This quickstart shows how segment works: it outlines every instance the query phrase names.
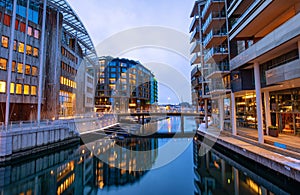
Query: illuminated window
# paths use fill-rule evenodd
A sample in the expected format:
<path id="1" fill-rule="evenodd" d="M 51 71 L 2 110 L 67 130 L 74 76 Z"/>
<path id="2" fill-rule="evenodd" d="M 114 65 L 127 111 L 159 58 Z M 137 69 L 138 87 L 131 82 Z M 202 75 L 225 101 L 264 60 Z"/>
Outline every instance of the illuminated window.
<path id="1" fill-rule="evenodd" d="M 34 35 L 33 34 L 33 28 L 30 26 L 28 26 L 27 30 L 27 34 L 30 36 Z"/>
<path id="2" fill-rule="evenodd" d="M 16 94 L 22 94 L 22 84 L 16 84 Z"/>
<path id="3" fill-rule="evenodd" d="M 38 57 L 39 53 L 39 49 L 38 48 L 34 48 L 33 51 L 33 55 L 34 57 Z"/>
<path id="4" fill-rule="evenodd" d="M 15 23 L 15 30 L 18 30 L 19 22 L 19 20 L 16 20 Z"/>
<path id="5" fill-rule="evenodd" d="M 35 86 L 31 86 L 31 95 L 37 95 L 37 87 Z"/>
<path id="6" fill-rule="evenodd" d="M 2 36 L 2 46 L 6 48 L 8 48 L 8 43 L 9 45 L 8 41 L 9 43 L 9 38 L 5 36 Z"/>
<path id="7" fill-rule="evenodd" d="M 39 30 L 35 29 L 34 30 L 34 38 L 39 39 L 40 35 L 40 34 Z"/>
<path id="8" fill-rule="evenodd" d="M 19 73 L 23 73 L 23 64 L 22 63 L 18 63 L 17 68 L 17 72 Z"/>
<path id="9" fill-rule="evenodd" d="M 5 93 L 6 91 L 6 82 L 4 81 L 0 81 L 0 93 Z"/>
<path id="10" fill-rule="evenodd" d="M 60 84 L 63 84 L 64 78 L 62 77 L 60 77 Z"/>
<path id="11" fill-rule="evenodd" d="M 29 91 L 29 85 L 24 85 L 24 93 L 25 95 L 29 95 L 30 94 Z"/>
<path id="12" fill-rule="evenodd" d="M 29 74 L 27 75 L 31 74 L 30 71 L 30 65 L 26 65 L 25 68 L 25 74 Z"/>
<path id="13" fill-rule="evenodd" d="M 14 82 L 13 84 L 12 82 L 10 85 L 10 93 L 13 94 L 14 94 L 15 86 Z"/>
<path id="14" fill-rule="evenodd" d="M 4 20 L 3 21 L 4 25 L 9 26 L 10 26 L 11 20 L 11 16 L 10 16 L 6 14 L 4 14 Z"/>
<path id="15" fill-rule="evenodd" d="M 17 42 L 18 41 L 14 40 L 14 46 L 13 50 L 16 51 L 17 49 Z"/>
<path id="16" fill-rule="evenodd" d="M 24 33 L 25 33 L 26 25 L 25 23 L 21 22 L 20 25 L 20 31 Z"/>
<path id="17" fill-rule="evenodd" d="M 32 70 L 32 74 L 33 76 L 37 76 L 38 75 L 37 72 L 37 67 L 34 67 L 33 65 Z"/>
<path id="18" fill-rule="evenodd" d="M 28 45 L 26 45 L 26 54 L 28 55 L 32 55 L 32 46 Z"/>
<path id="19" fill-rule="evenodd" d="M 6 70 L 7 68 L 7 60 L 2 58 L 0 58 L 0 69 L 2 70 Z"/>
<path id="20" fill-rule="evenodd" d="M 16 61 L 13 61 L 12 64 L 12 72 L 15 72 L 16 70 Z"/>
<path id="21" fill-rule="evenodd" d="M 23 53 L 24 51 L 24 43 L 20 42 L 18 44 L 18 52 Z"/>

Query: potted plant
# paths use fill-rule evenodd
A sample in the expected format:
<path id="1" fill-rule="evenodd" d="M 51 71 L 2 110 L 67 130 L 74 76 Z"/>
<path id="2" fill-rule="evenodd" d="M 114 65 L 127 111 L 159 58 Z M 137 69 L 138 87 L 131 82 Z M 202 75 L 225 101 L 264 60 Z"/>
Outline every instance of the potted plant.
<path id="1" fill-rule="evenodd" d="M 270 126 L 268 127 L 269 133 L 269 135 L 274 137 L 278 137 L 279 131 L 277 126 Z"/>

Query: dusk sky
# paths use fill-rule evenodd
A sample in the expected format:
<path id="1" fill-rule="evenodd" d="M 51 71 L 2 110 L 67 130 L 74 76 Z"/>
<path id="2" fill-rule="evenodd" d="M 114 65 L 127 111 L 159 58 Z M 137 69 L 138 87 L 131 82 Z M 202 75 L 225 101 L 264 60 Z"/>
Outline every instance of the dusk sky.
<path id="1" fill-rule="evenodd" d="M 112 0 L 107 1 L 101 0 L 91 0 L 83 1 L 67 0 L 76 12 L 86 27 L 93 41 L 99 56 L 108 55 L 115 57 L 122 57 L 137 60 L 150 69 L 155 75 L 159 82 L 159 103 L 178 103 L 182 101 L 191 101 L 190 77 L 191 67 L 189 63 L 190 58 L 189 53 L 189 33 L 188 31 L 191 20 L 189 16 L 195 0 L 182 0 L 178 1 L 170 0 Z M 112 51 L 97 49 L 103 48 L 103 44 L 109 42 L 108 45 L 111 45 L 110 40 L 118 40 L 118 45 L 123 45 L 122 50 L 113 43 L 113 46 L 109 47 Z M 165 29 L 152 28 L 154 33 L 145 33 L 143 27 L 160 27 Z M 153 39 L 159 39 L 154 44 L 150 43 Z M 130 36 L 126 35 L 126 31 L 131 32 Z M 169 46 L 162 42 L 167 41 Z M 161 35 L 155 34 L 157 30 Z M 133 33 L 131 29 L 137 29 Z M 124 49 L 124 45 L 128 45 L 128 47 Z M 182 33 L 183 37 L 177 34 Z"/>

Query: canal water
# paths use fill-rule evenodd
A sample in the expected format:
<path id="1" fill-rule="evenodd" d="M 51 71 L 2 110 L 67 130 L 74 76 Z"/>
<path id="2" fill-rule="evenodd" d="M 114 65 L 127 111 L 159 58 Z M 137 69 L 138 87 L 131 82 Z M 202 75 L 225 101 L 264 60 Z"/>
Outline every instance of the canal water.
<path id="1" fill-rule="evenodd" d="M 0 193 L 5 195 L 18 194 L 22 195 L 41 194 L 88 194 L 111 195 L 129 194 L 158 195 L 172 194 L 177 195 L 208 194 L 299 194 L 299 183 L 291 180 L 287 180 L 275 173 L 265 172 L 265 168 L 250 163 L 221 149 L 216 148 L 209 150 L 207 146 L 192 138 L 160 139 L 126 138 L 124 139 L 104 139 L 82 145 L 77 144 L 26 159 L 4 166 L 0 167 Z M 174 117 L 157 123 L 158 132 L 176 132 L 180 130 L 180 119 Z M 185 123 L 185 130 L 192 131 L 197 127 L 193 118 L 186 118 Z"/>

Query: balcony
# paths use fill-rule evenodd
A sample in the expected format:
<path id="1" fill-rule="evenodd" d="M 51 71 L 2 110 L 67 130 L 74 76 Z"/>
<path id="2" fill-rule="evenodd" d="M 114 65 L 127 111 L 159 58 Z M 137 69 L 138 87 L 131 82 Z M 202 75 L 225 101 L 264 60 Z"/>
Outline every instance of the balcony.
<path id="1" fill-rule="evenodd" d="M 202 11 L 202 15 L 201 15 L 204 20 L 208 17 L 209 13 L 211 13 L 213 11 L 218 11 L 223 9 L 225 5 L 225 0 L 208 0 L 205 5 Z"/>
<path id="2" fill-rule="evenodd" d="M 210 48 L 214 45 L 219 45 L 223 43 L 227 38 L 227 31 L 224 27 L 223 29 L 217 30 L 212 29 L 207 35 L 204 39 L 203 44 L 204 47 L 206 48 Z"/>
<path id="3" fill-rule="evenodd" d="M 201 65 L 196 65 L 191 72 L 191 78 L 194 77 L 202 75 L 201 74 L 200 70 L 201 72 Z"/>
<path id="4" fill-rule="evenodd" d="M 225 74 L 229 74 L 230 72 L 230 67 L 228 62 L 223 62 L 225 63 L 217 64 L 213 64 L 208 71 L 208 76 L 205 78 L 209 79 L 218 78 L 222 78 Z"/>
<path id="5" fill-rule="evenodd" d="M 194 16 L 190 26 L 189 31 L 191 33 L 195 27 L 199 26 L 199 16 L 195 15 L 197 16 Z"/>
<path id="6" fill-rule="evenodd" d="M 190 43 L 194 42 L 195 40 L 199 40 L 200 36 L 199 31 L 200 33 L 199 28 L 200 27 L 196 27 L 193 31 L 190 38 Z"/>
<path id="7" fill-rule="evenodd" d="M 199 55 L 198 57 L 198 53 L 195 53 L 192 57 L 190 63 L 192 65 L 193 65 L 201 63 L 201 59 Z"/>
<path id="8" fill-rule="evenodd" d="M 195 53 L 200 52 L 201 42 L 199 41 L 197 41 L 193 43 L 190 50 L 190 54 L 191 54 Z"/>
<path id="9" fill-rule="evenodd" d="M 225 46 L 215 47 L 213 47 L 210 49 L 209 50 L 204 57 L 204 62 L 206 63 L 210 63 L 214 64 L 222 61 L 226 58 L 228 57 L 228 49 L 227 45 L 223 45 Z"/>
<path id="10" fill-rule="evenodd" d="M 208 17 L 202 27 L 203 33 L 206 34 L 214 27 L 220 26 L 219 27 L 225 26 L 224 25 L 226 21 L 226 15 L 224 11 L 220 12 L 212 12 Z"/>
<path id="11" fill-rule="evenodd" d="M 231 92 L 230 86 L 229 82 L 228 84 L 224 84 L 222 79 L 214 80 L 209 84 L 209 90 L 208 94 L 211 95 L 218 95 L 225 94 Z"/>

